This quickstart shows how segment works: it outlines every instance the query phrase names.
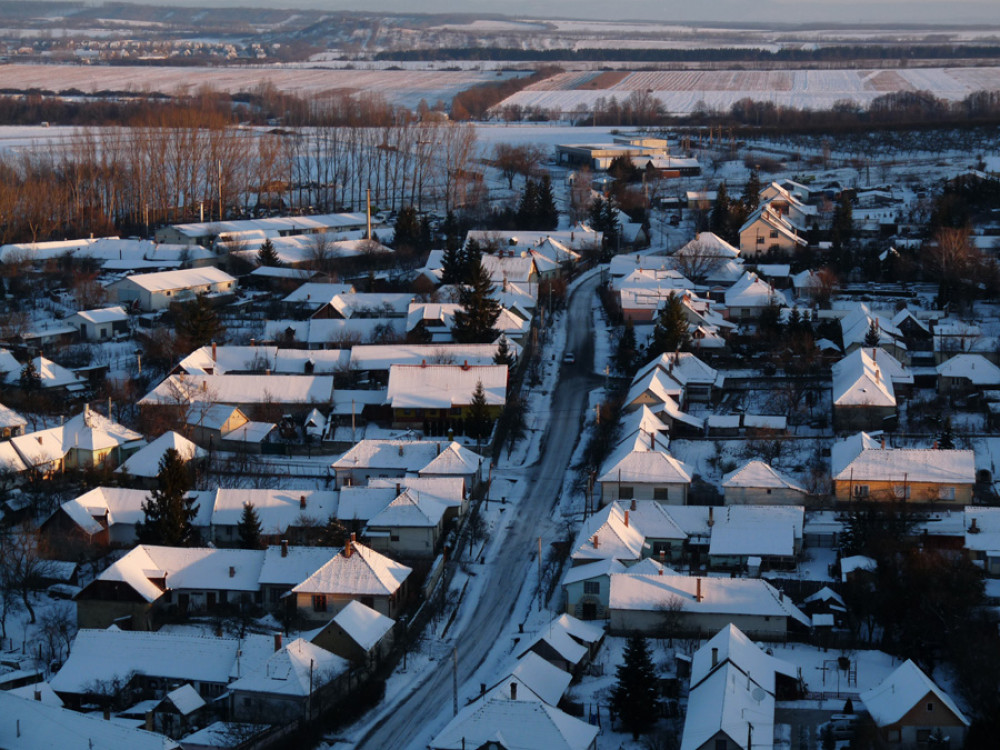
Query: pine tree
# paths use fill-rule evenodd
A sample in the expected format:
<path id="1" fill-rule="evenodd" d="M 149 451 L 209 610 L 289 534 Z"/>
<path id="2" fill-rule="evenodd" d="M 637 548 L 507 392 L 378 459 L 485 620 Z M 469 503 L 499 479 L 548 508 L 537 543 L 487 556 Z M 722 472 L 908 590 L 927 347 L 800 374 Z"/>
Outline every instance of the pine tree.
<path id="1" fill-rule="evenodd" d="M 943 421 L 942 431 L 938 443 L 938 448 L 942 450 L 952 450 L 955 448 L 955 444 L 953 435 L 951 419 L 950 417 L 945 417 Z"/>
<path id="2" fill-rule="evenodd" d="M 618 370 L 624 374 L 631 375 L 633 369 L 637 358 L 637 342 L 633 322 L 630 316 L 626 321 L 624 329 L 618 343 L 615 356 L 615 365 Z"/>
<path id="3" fill-rule="evenodd" d="M 515 357 L 513 352 L 510 347 L 508 339 L 502 334 L 497 345 L 497 350 L 493 359 L 495 365 L 506 365 L 509 371 L 512 370 L 515 363 Z"/>
<path id="4" fill-rule="evenodd" d="M 416 209 L 412 206 L 405 206 L 398 212 L 394 228 L 393 246 L 397 249 L 404 248 L 417 249 L 420 239 L 421 225 Z"/>
<path id="5" fill-rule="evenodd" d="M 537 229 L 539 206 L 538 186 L 534 180 L 528 179 L 521 195 L 517 210 L 517 220 L 519 225 L 527 229 Z"/>
<path id="6" fill-rule="evenodd" d="M 546 174 L 542 178 L 538 187 L 537 202 L 537 228 L 544 231 L 557 229 L 559 218 L 552 188 L 550 175 Z"/>
<path id="7" fill-rule="evenodd" d="M 753 212 L 759 206 L 760 198 L 759 194 L 761 189 L 759 171 L 755 168 L 751 173 L 743 191 L 742 201 L 748 214 Z"/>
<path id="8" fill-rule="evenodd" d="M 282 265 L 279 257 L 269 237 L 261 245 L 258 252 L 258 262 L 261 266 L 274 267 L 278 267 Z"/>
<path id="9" fill-rule="evenodd" d="M 41 389 L 41 376 L 35 364 L 34 358 L 29 358 L 21 370 L 19 381 L 19 385 L 22 390 L 27 391 L 35 391 Z"/>
<path id="10" fill-rule="evenodd" d="M 612 693 L 612 705 L 619 718 L 624 729 L 631 732 L 635 740 L 655 723 L 658 713 L 658 688 L 657 679 L 648 645 L 644 636 L 640 634 L 629 636 L 624 655 L 624 661 L 617 669 L 617 682 Z"/>
<path id="11" fill-rule="evenodd" d="M 660 312 L 654 329 L 649 354 L 651 356 L 672 352 L 686 347 L 689 341 L 689 326 L 682 301 L 680 296 L 672 292 L 668 297 L 663 308 Z"/>
<path id="12" fill-rule="evenodd" d="M 621 236 L 621 226 L 618 208 L 611 199 L 604 203 L 602 222 L 602 230 L 604 233 L 605 245 L 607 248 L 617 250 L 620 244 Z"/>
<path id="13" fill-rule="evenodd" d="M 869 328 L 864 337 L 864 346 L 870 348 L 878 347 L 880 342 L 880 330 L 877 321 L 873 319 L 870 323 Z"/>
<path id="14" fill-rule="evenodd" d="M 136 533 L 140 542 L 176 546 L 186 546 L 194 542 L 194 529 L 192 523 L 199 508 L 194 504 L 195 496 L 188 497 L 190 478 L 184 462 L 176 449 L 169 447 L 160 460 L 156 487 L 142 504 L 144 519 L 136 524 Z"/>
<path id="15" fill-rule="evenodd" d="M 465 274 L 464 257 L 460 247 L 445 247 L 442 258 L 442 283 L 450 285 L 459 284 L 463 282 Z"/>
<path id="16" fill-rule="evenodd" d="M 460 249 L 462 245 L 462 240 L 460 236 L 460 230 L 457 219 L 452 211 L 448 211 L 442 229 L 445 236 L 445 249 Z"/>
<path id="17" fill-rule="evenodd" d="M 335 512 L 329 518 L 324 528 L 321 538 L 322 545 L 329 547 L 342 547 L 349 538 L 350 532 L 337 517 Z"/>
<path id="18" fill-rule="evenodd" d="M 500 304 L 494 297 L 495 289 L 485 268 L 481 264 L 473 279 L 462 287 L 459 297 L 460 308 L 455 312 L 453 333 L 454 339 L 460 343 L 486 343 L 496 340 L 497 332 L 493 327 L 499 317 L 501 310 Z"/>
<path id="19" fill-rule="evenodd" d="M 730 225 L 730 203 L 725 182 L 720 182 L 717 193 L 717 197 L 709 220 L 709 230 L 724 239 L 728 238 Z"/>
<path id="20" fill-rule="evenodd" d="M 834 249 L 838 250 L 850 243 L 853 235 L 853 207 L 849 193 L 842 192 L 839 200 L 834 210 L 831 229 L 831 238 Z"/>
<path id="21" fill-rule="evenodd" d="M 490 411 L 481 379 L 477 384 L 472 396 L 467 415 L 466 424 L 466 431 L 469 436 L 477 440 L 481 440 L 489 434 L 491 419 Z"/>
<path id="22" fill-rule="evenodd" d="M 462 272 L 461 283 L 471 283 L 481 266 L 482 256 L 482 249 L 478 242 L 475 238 L 470 238 L 467 242 L 462 257 Z"/>
<path id="23" fill-rule="evenodd" d="M 243 507 L 243 511 L 237 529 L 240 540 L 240 547 L 243 549 L 262 549 L 261 525 L 258 513 L 252 503 L 246 502 Z"/>
<path id="24" fill-rule="evenodd" d="M 425 216 L 421 218 L 417 249 L 422 254 L 429 252 L 432 246 L 432 232 L 429 217 Z"/>
<path id="25" fill-rule="evenodd" d="M 221 337 L 224 329 L 214 308 L 204 295 L 199 295 L 194 301 L 183 305 L 177 319 L 176 331 L 190 351 L 204 346 Z"/>

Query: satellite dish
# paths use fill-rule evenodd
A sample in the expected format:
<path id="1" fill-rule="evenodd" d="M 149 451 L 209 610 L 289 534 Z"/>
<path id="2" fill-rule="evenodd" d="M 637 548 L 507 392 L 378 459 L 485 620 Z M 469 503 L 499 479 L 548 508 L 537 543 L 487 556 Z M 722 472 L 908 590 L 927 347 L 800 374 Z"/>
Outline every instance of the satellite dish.
<path id="1" fill-rule="evenodd" d="M 758 705 L 762 702 L 767 695 L 765 690 L 758 686 L 754 688 L 751 692 L 751 697 Z"/>

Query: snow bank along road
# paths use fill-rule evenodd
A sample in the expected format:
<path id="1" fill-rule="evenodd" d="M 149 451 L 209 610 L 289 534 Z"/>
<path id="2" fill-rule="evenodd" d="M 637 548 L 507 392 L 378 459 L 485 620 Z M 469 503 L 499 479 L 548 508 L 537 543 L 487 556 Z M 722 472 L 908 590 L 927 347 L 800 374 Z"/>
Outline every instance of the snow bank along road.
<path id="1" fill-rule="evenodd" d="M 565 321 L 568 326 L 567 350 L 576 353 L 576 362 L 573 366 L 563 365 L 552 401 L 550 422 L 542 443 L 542 454 L 538 463 L 528 471 L 526 491 L 514 510 L 517 518 L 508 529 L 494 559 L 488 561 L 481 575 L 488 575 L 481 597 L 471 617 L 464 618 L 464 626 L 455 635 L 459 684 L 467 682 L 502 638 L 524 583 L 535 580 L 535 561 L 531 558 L 536 538 L 551 519 L 575 445 L 580 434 L 590 391 L 602 381 L 589 373 L 593 370 L 593 339 L 591 303 L 600 276 L 596 275 L 572 293 Z M 424 733 L 420 728 L 452 703 L 452 666 L 450 660 L 440 664 L 426 681 L 417 685 L 357 746 L 372 750 L 408 747 Z"/>

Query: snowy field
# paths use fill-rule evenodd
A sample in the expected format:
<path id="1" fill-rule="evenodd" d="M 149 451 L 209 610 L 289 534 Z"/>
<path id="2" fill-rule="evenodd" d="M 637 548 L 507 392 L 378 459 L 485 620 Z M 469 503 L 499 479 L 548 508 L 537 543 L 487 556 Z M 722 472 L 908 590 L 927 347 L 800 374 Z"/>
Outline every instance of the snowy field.
<path id="1" fill-rule="evenodd" d="M 449 102 L 459 92 L 479 83 L 497 81 L 498 73 L 473 70 L 338 70 L 325 67 L 309 68 L 274 66 L 234 67 L 186 67 L 152 66 L 148 67 L 8 64 L 0 66 L 0 76 L 5 88 L 61 90 L 76 89 L 86 92 L 113 91 L 180 93 L 193 92 L 202 87 L 228 92 L 251 91 L 264 85 L 273 85 L 283 92 L 303 94 L 343 93 L 353 94 L 362 92 L 380 94 L 392 103 L 415 108 L 423 98 L 432 105 L 439 99 Z"/>
<path id="2" fill-rule="evenodd" d="M 624 100 L 633 92 L 650 92 L 670 113 L 683 114 L 695 111 L 701 102 L 710 107 L 727 110 L 736 102 L 746 97 L 799 108 L 826 109 L 841 100 L 850 100 L 865 106 L 876 98 L 889 92 L 926 90 L 943 99 L 960 100 L 974 91 L 1000 88 L 1000 67 L 946 68 L 846 70 L 696 71 L 643 71 L 629 73 L 598 88 L 588 75 L 582 79 L 579 73 L 564 73 L 553 76 L 507 98 L 498 107 L 514 104 L 569 112 L 581 106 L 591 109 L 599 98 Z"/>

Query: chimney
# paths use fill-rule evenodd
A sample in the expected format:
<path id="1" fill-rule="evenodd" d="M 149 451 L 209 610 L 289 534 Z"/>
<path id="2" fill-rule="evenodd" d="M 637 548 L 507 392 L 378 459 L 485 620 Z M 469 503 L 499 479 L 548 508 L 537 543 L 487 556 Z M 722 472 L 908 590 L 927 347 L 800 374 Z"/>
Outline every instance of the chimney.
<path id="1" fill-rule="evenodd" d="M 708 526 L 710 527 L 714 526 L 714 506 L 708 506 Z"/>
<path id="2" fill-rule="evenodd" d="M 696 579 L 696 602 L 702 602 L 702 580 L 699 576 Z"/>
<path id="3" fill-rule="evenodd" d="M 592 544 L 594 549 L 598 549 L 599 547 L 599 541 L 598 536 L 596 533 L 592 538 Z"/>
<path id="4" fill-rule="evenodd" d="M 110 708 L 109 706 L 105 706 L 102 711 L 104 720 L 110 720 Z"/>
<path id="5" fill-rule="evenodd" d="M 41 701 L 41 690 L 37 688 L 36 688 L 33 693 L 34 700 L 37 701 Z"/>
<path id="6" fill-rule="evenodd" d="M 395 491 L 397 496 L 402 493 L 401 492 L 401 485 L 398 481 L 395 486 Z"/>
<path id="7" fill-rule="evenodd" d="M 935 451 L 936 450 L 939 448 L 939 445 L 938 441 L 935 440 L 933 443 L 932 447 Z"/>
<path id="8" fill-rule="evenodd" d="M 462 370 L 467 372 L 470 368 L 470 366 L 467 360 L 467 359 L 463 361 Z"/>
<path id="9" fill-rule="evenodd" d="M 971 524 L 968 530 L 968 533 L 979 533 L 980 530 L 977 525 L 977 518 L 973 517 L 971 520 Z"/>
<path id="10" fill-rule="evenodd" d="M 666 550 L 661 549 L 659 552 L 659 560 L 662 566 L 665 562 L 666 552 Z"/>
<path id="11" fill-rule="evenodd" d="M 235 567 L 230 565 L 229 570 L 229 577 L 234 579 L 235 575 Z"/>
<path id="12" fill-rule="evenodd" d="M 426 360 L 427 359 L 422 359 L 420 367 L 421 366 L 422 368 L 426 368 L 427 365 Z"/>
<path id="13" fill-rule="evenodd" d="M 288 540 L 284 539 L 280 541 L 281 557 L 288 557 Z"/>
<path id="14" fill-rule="evenodd" d="M 207 382 L 208 381 L 204 380 L 201 383 L 201 389 L 203 392 L 207 392 Z"/>
<path id="15" fill-rule="evenodd" d="M 352 532 L 350 536 L 345 545 L 344 554 L 346 558 L 350 558 L 353 553 L 353 546 L 356 541 L 356 533 Z"/>
<path id="16" fill-rule="evenodd" d="M 306 509 L 307 503 L 306 497 L 303 493 L 303 495 L 300 495 L 300 509 Z"/>
<path id="17" fill-rule="evenodd" d="M 211 342 L 212 352 L 212 358 L 213 362 L 217 363 L 217 344 L 214 340 Z"/>
<path id="18" fill-rule="evenodd" d="M 717 666 L 718 662 L 718 648 L 714 646 L 711 650 L 711 666 L 713 667 Z"/>
<path id="19" fill-rule="evenodd" d="M 404 454 L 404 447 L 401 443 L 398 447 L 398 454 L 401 458 Z"/>
<path id="20" fill-rule="evenodd" d="M 881 450 L 885 450 L 886 444 L 886 443 L 885 439 L 884 434 L 881 439 Z"/>
<path id="21" fill-rule="evenodd" d="M 633 498 L 630 505 L 630 510 L 635 511 L 637 507 L 636 500 Z"/>
<path id="22" fill-rule="evenodd" d="M 658 569 L 658 576 L 663 576 L 663 569 L 662 564 Z"/>
<path id="23" fill-rule="evenodd" d="M 282 647 L 282 633 L 275 633 L 273 637 L 274 651 L 279 651 Z"/>
<path id="24" fill-rule="evenodd" d="M 517 683 L 513 681 L 510 684 L 510 696 L 511 700 L 517 700 Z"/>

